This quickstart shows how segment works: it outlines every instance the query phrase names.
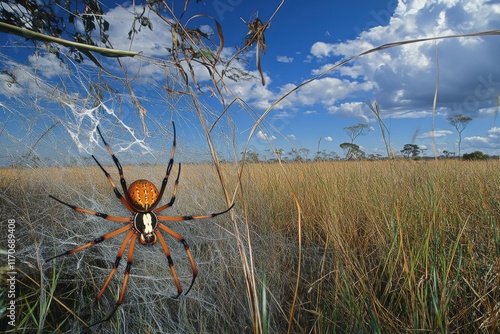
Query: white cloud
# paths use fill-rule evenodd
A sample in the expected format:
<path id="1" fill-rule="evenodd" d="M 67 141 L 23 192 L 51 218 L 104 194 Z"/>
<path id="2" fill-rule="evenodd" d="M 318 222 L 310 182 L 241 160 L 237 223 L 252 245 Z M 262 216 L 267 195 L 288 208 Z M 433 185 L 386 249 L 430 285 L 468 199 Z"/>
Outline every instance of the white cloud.
<path id="1" fill-rule="evenodd" d="M 290 134 L 286 136 L 291 140 L 296 140 L 296 136 L 294 134 Z"/>
<path id="2" fill-rule="evenodd" d="M 330 136 L 327 136 L 323 138 L 325 141 L 332 142 L 333 140 L 334 139 Z"/>
<path id="3" fill-rule="evenodd" d="M 291 119 L 295 118 L 296 114 L 296 111 L 290 110 L 286 109 L 288 110 L 277 110 L 272 116 L 273 119 Z"/>
<path id="4" fill-rule="evenodd" d="M 266 140 L 271 141 L 276 139 L 276 137 L 272 135 L 269 135 L 260 130 L 259 130 L 257 134 L 257 138 L 261 139 L 262 140 Z"/>
<path id="5" fill-rule="evenodd" d="M 470 146 L 471 147 L 490 147 L 491 145 L 489 138 L 485 137 L 477 136 L 470 136 L 472 137 L 467 137 L 462 140 L 463 144 L 466 144 Z"/>
<path id="6" fill-rule="evenodd" d="M 488 131 L 488 136 L 491 138 L 497 139 L 500 138 L 500 127 L 494 127 L 489 130 Z"/>
<path id="7" fill-rule="evenodd" d="M 426 132 L 419 136 L 417 137 L 423 139 L 427 138 L 431 138 L 434 136 L 434 138 L 441 137 L 445 137 L 445 136 L 453 134 L 453 132 L 449 130 L 435 130 L 434 133 L 432 131 Z"/>
<path id="8" fill-rule="evenodd" d="M 312 45 L 310 52 L 314 56 L 320 58 L 329 56 L 333 51 L 336 45 L 323 42 L 317 42 Z"/>
<path id="9" fill-rule="evenodd" d="M 405 110 L 393 109 L 388 113 L 386 114 L 392 118 L 397 119 L 414 119 L 427 117 L 432 115 L 432 111 L 428 110 L 411 110 L 409 111 Z"/>
<path id="10" fill-rule="evenodd" d="M 137 33 L 132 35 L 132 39 L 129 39 L 129 32 L 131 29 L 131 23 L 134 19 L 134 10 L 141 10 L 141 8 L 135 8 L 131 5 L 128 7 L 118 6 L 109 10 L 104 17 L 110 24 L 110 30 L 107 32 L 110 36 L 110 40 L 114 48 L 122 50 L 126 50 L 139 51 L 145 55 L 152 56 L 164 56 L 168 54 L 166 48 L 172 44 L 172 37 L 169 29 L 165 22 L 156 15 L 153 15 L 147 8 L 145 15 L 151 22 L 153 31 L 147 27 L 141 26 L 136 22 Z"/>
<path id="11" fill-rule="evenodd" d="M 289 83 L 272 90 L 269 85 L 263 86 L 260 84 L 260 80 L 248 80 L 236 82 L 230 81 L 226 82 L 228 86 L 237 96 L 244 96 L 246 101 L 253 107 L 259 109 L 265 109 L 280 98 L 287 94 L 287 97 L 274 107 L 274 110 L 288 110 L 285 112 L 275 115 L 275 117 L 286 117 L 290 116 L 289 112 L 296 110 L 301 107 L 318 105 L 324 107 L 333 105 L 339 101 L 347 98 L 354 94 L 365 95 L 374 88 L 371 82 L 359 82 L 331 77 L 323 77 L 315 80 L 290 94 L 288 93 L 297 87 L 295 84 Z M 311 109 L 305 112 L 307 114 L 314 113 L 315 109 Z M 253 74 L 258 78 L 258 73 Z"/>
<path id="12" fill-rule="evenodd" d="M 53 55 L 49 54 L 42 56 L 35 54 L 29 57 L 29 66 L 25 65 L 21 65 L 6 58 L 1 59 L 6 69 L 0 73 L 0 94 L 11 97 L 16 96 L 39 96 L 40 98 L 50 96 L 54 98 L 58 95 L 58 90 L 54 86 L 54 82 L 62 81 L 68 78 L 69 71 L 62 62 Z"/>
<path id="13" fill-rule="evenodd" d="M 364 121 L 373 120 L 373 113 L 363 106 L 365 97 L 375 92 L 374 98 L 382 107 L 385 117 L 400 118 L 418 118 L 430 115 L 437 73 L 435 62 L 435 47 L 433 43 L 420 43 L 379 51 L 365 56 L 309 83 L 291 94 L 275 107 L 276 111 L 286 109 L 273 117 L 289 117 L 300 108 L 307 107 L 305 114 L 316 113 L 315 107 L 319 106 L 327 109 L 331 113 L 354 117 Z M 400 0 L 394 12 L 388 10 L 384 22 L 362 31 L 356 39 L 335 43 L 320 41 L 313 43 L 305 61 L 322 61 L 311 73 L 316 75 L 332 67 L 339 57 L 346 58 L 381 44 L 406 39 L 492 29 L 500 19 L 500 5 L 481 0 L 470 1 L 462 0 L 434 3 L 411 0 L 404 2 Z M 463 112 L 460 108 L 466 109 L 469 101 L 477 102 L 481 114 L 496 112 L 492 106 L 481 105 L 491 96 L 500 94 L 500 86 L 479 86 L 491 75 L 495 84 L 500 74 L 497 64 L 497 44 L 487 44 L 481 39 L 462 39 L 443 41 L 438 43 L 441 68 L 441 78 L 438 98 L 457 108 L 457 112 Z M 155 31 L 143 26 L 133 39 L 128 38 L 131 20 L 134 16 L 133 7 L 119 6 L 108 11 L 105 18 L 110 24 L 109 36 L 114 47 L 118 49 L 141 51 L 144 55 L 158 57 L 168 56 L 167 48 L 172 42 L 172 36 L 166 24 L 155 15 L 148 15 Z M 255 76 L 255 80 L 226 81 L 228 88 L 237 96 L 243 97 L 254 108 L 262 110 L 267 108 L 278 99 L 296 87 L 296 83 L 289 83 L 273 89 L 271 79 L 265 72 L 266 86 L 260 85 L 260 74 L 254 68 L 254 64 L 234 61 L 232 65 L 249 72 Z M 126 66 L 131 75 L 140 72 L 142 78 L 164 78 L 165 68 L 154 62 L 142 61 L 140 57 L 127 59 Z M 198 82 L 202 83 L 210 78 L 208 71 L 201 65 L 193 64 Z M 280 62 L 292 62 L 295 58 L 287 56 L 279 56 L 275 59 Z M 234 51 L 229 46 L 222 51 L 222 57 Z M 213 34 L 210 27 L 202 25 L 200 30 Z M 105 66 L 116 66 L 116 61 L 110 59 Z M 477 96 L 478 86 L 481 93 L 489 92 L 488 96 Z M 478 79 L 478 73 L 485 73 L 482 81 Z M 362 102 L 351 101 L 361 96 Z M 331 77 L 335 74 L 340 74 L 341 78 Z"/>
<path id="14" fill-rule="evenodd" d="M 328 113 L 333 114 L 341 115 L 347 117 L 354 118 L 366 122 L 370 121 L 370 117 L 368 116 L 367 107 L 364 102 L 349 102 L 347 103 L 343 103 L 339 106 L 332 106 L 328 108 Z"/>
<path id="15" fill-rule="evenodd" d="M 472 148 L 478 148 L 476 149 L 487 148 L 493 148 L 497 149 L 500 148 L 500 127 L 492 127 L 487 132 L 487 136 L 475 136 L 465 137 L 462 141 L 463 145 L 467 145 Z"/>
<path id="16" fill-rule="evenodd" d="M 214 32 L 211 26 L 207 25 L 201 25 L 199 28 L 202 32 L 209 35 L 213 35 L 214 33 Z"/>
<path id="17" fill-rule="evenodd" d="M 276 59 L 278 62 L 287 63 L 292 63 L 294 58 L 293 57 L 283 56 L 277 56 Z"/>
<path id="18" fill-rule="evenodd" d="M 436 63 L 436 50 L 438 53 L 440 68 L 440 78 L 438 96 L 438 103 L 444 108 L 467 114 L 475 114 L 479 109 L 483 112 L 491 112 L 495 97 L 500 95 L 500 85 L 496 83 L 485 84 L 487 76 L 500 77 L 500 68 L 496 67 L 500 45 L 489 38 L 481 38 L 473 37 L 442 40 L 435 43 L 431 42 L 409 44 L 383 50 L 365 55 L 337 69 L 334 73 L 340 73 L 345 80 L 369 83 L 376 89 L 375 100 L 390 114 L 394 112 L 394 117 L 404 118 L 411 117 L 421 117 L 429 114 L 432 104 L 438 70 Z M 500 4 L 485 0 L 452 0 L 435 2 L 418 0 L 399 1 L 395 10 L 382 13 L 372 13 L 375 23 L 365 30 L 359 29 L 359 36 L 355 39 L 336 43 L 316 42 L 311 46 L 310 53 L 312 60 L 318 60 L 318 67 L 311 72 L 316 75 L 329 68 L 340 57 L 346 59 L 377 46 L 388 43 L 413 39 L 467 33 L 497 29 L 500 18 Z M 402 110 L 411 108 L 411 113 Z"/>
<path id="19" fill-rule="evenodd" d="M 352 81 L 331 77 L 323 77 L 315 80 L 304 86 L 300 89 L 291 94 L 276 108 L 280 109 L 286 107 L 290 108 L 300 106 L 311 106 L 316 105 L 329 106 L 333 105 L 340 100 L 347 98 L 354 94 L 363 94 L 373 90 L 373 85 L 369 82 L 360 82 Z M 276 97 L 280 96 L 291 89 L 294 86 L 288 85 L 280 88 L 280 91 Z"/>
<path id="20" fill-rule="evenodd" d="M 53 54 L 50 53 L 46 54 L 35 53 L 35 54 L 30 55 L 28 59 L 31 66 L 30 67 L 38 73 L 44 76 L 49 79 L 51 78 L 70 75 L 71 73 L 69 67 L 65 64 Z"/>

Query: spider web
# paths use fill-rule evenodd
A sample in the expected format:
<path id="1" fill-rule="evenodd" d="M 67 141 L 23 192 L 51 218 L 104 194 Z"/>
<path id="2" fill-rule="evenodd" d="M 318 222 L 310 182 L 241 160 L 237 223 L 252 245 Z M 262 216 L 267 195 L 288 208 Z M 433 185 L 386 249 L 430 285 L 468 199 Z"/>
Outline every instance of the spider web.
<path id="1" fill-rule="evenodd" d="M 102 89 L 110 81 L 116 86 L 115 78 L 107 77 L 98 82 L 93 76 L 93 69 L 81 65 L 70 70 L 49 54 L 34 54 L 29 59 L 30 65 L 24 65 L 0 52 L 0 85 L 5 97 L 0 103 L 0 142 L 1 150 L 0 163 L 4 169 L 0 181 L 4 184 L 3 201 L 2 219 L 16 218 L 18 222 L 18 268 L 29 274 L 37 263 L 43 267 L 44 276 L 41 297 L 49 298 L 47 292 L 53 285 L 73 292 L 70 296 L 84 296 L 84 303 L 77 303 L 70 297 L 63 299 L 76 315 L 91 323 L 104 318 L 113 308 L 118 297 L 128 253 L 123 254 L 122 262 L 101 302 L 101 311 L 93 306 L 95 296 L 108 276 L 124 236 L 118 236 L 75 254 L 44 263 L 45 259 L 94 239 L 120 227 L 117 223 L 78 213 L 50 199 L 48 193 L 74 205 L 117 216 L 129 216 L 128 212 L 114 195 L 111 186 L 90 155 L 96 156 L 119 186 L 117 170 L 97 131 L 97 126 L 125 169 L 125 177 L 129 183 L 140 178 L 151 180 L 159 186 L 164 175 L 171 152 L 173 138 L 172 121 L 175 113 L 177 133 L 176 163 L 211 159 L 208 148 L 182 140 L 188 135 L 198 137 L 198 143 L 204 136 L 195 122 L 196 118 L 186 112 L 193 107 L 184 99 L 168 100 L 165 96 L 141 98 L 141 103 L 153 106 L 163 105 L 161 110 L 152 109 L 144 116 L 149 131 L 144 131 L 133 102 L 127 93 L 120 94 L 116 88 Z M 189 316 L 183 304 L 195 302 L 195 312 L 216 312 L 216 292 L 202 276 L 198 278 L 195 286 L 188 296 L 173 301 L 176 290 L 164 253 L 159 244 L 152 247 L 144 247 L 137 241 L 133 265 L 123 306 L 118 309 L 109 332 L 115 332 L 115 323 L 134 328 L 133 323 L 156 322 L 158 327 L 170 332 L 184 332 L 181 320 Z M 168 215 L 209 213 L 223 210 L 226 206 L 221 193 L 213 190 L 218 184 L 215 171 L 206 168 L 193 178 L 182 175 L 176 206 L 164 213 Z M 217 259 L 213 254 L 204 260 L 197 250 L 219 247 L 209 240 L 219 240 L 220 247 L 231 241 L 229 234 L 216 227 L 208 231 L 196 222 L 172 225 L 172 229 L 185 236 L 190 244 L 201 272 L 215 272 L 210 268 Z M 183 288 L 188 289 L 191 279 L 191 270 L 185 251 L 178 241 L 165 234 Z M 46 78 L 38 68 L 49 59 L 63 68 L 57 75 Z M 171 197 L 173 179 L 165 191 L 164 203 Z M 225 136 L 213 139 L 226 147 L 230 147 Z M 75 321 L 66 331 L 73 332 L 80 325 Z M 202 182 L 208 182 L 215 186 L 207 188 Z M 101 96 L 95 99 L 99 84 Z M 162 320 L 151 317 L 162 313 Z M 178 168 L 175 164 L 172 174 L 176 175 Z M 89 272 L 93 282 L 88 281 Z"/>
<path id="2" fill-rule="evenodd" d="M 23 285 L 18 294 L 23 305 L 39 305 L 40 323 L 46 331 L 81 332 L 82 326 L 79 317 L 88 323 L 99 321 L 108 315 L 115 305 L 122 284 L 128 253 L 124 253 L 120 265 L 97 309 L 94 303 L 95 296 L 108 277 L 124 236 L 120 235 L 76 253 L 47 262 L 45 260 L 119 228 L 118 223 L 73 211 L 49 198 L 48 194 L 77 206 L 116 216 L 130 215 L 114 194 L 110 184 L 91 156 L 95 156 L 119 186 L 117 170 L 97 131 L 98 127 L 123 166 L 128 184 L 138 179 L 147 179 L 160 186 L 172 150 L 174 120 L 177 134 L 175 161 L 184 163 L 175 205 L 165 211 L 165 215 L 207 214 L 224 210 L 229 205 L 227 200 L 237 189 L 241 152 L 247 149 L 235 139 L 239 127 L 248 130 L 259 116 L 242 100 L 236 100 L 224 82 L 218 96 L 202 85 L 210 79 L 204 66 L 194 64 L 194 70 L 200 77 L 201 87 L 188 86 L 178 67 L 161 59 L 155 51 L 166 53 L 163 44 L 151 53 L 121 60 L 99 58 L 103 69 L 87 59 L 81 64 L 63 52 L 57 54 L 9 40 L 0 47 L 0 184 L 1 220 L 16 218 L 17 265 Z M 239 332 L 251 322 L 246 295 L 235 296 L 233 291 L 245 291 L 249 280 L 244 278 L 241 260 L 249 246 L 238 235 L 248 234 L 242 220 L 232 221 L 227 215 L 204 221 L 165 224 L 186 238 L 198 267 L 199 275 L 190 294 L 173 300 L 176 290 L 165 254 L 159 244 L 149 248 L 136 243 L 133 264 L 124 302 L 110 322 L 95 329 L 100 333 L 133 332 L 166 332 L 171 333 L 224 332 L 230 327 Z M 182 286 L 187 289 L 191 281 L 191 269 L 184 248 L 176 239 L 164 234 Z M 158 44 L 158 33 L 169 43 L 164 21 L 151 16 L 156 33 L 144 40 Z M 169 181 L 162 204 L 168 202 L 172 193 L 173 180 Z M 229 190 L 222 184 L 219 173 L 232 180 Z M 125 38 L 116 48 L 127 49 L 133 43 Z M 235 71 L 244 82 L 246 69 L 242 66 Z M 216 165 L 217 157 L 233 164 Z M 220 67 L 229 74 L 231 69 L 226 62 Z M 242 120 L 241 125 L 234 124 L 235 114 Z M 178 165 L 174 164 L 172 175 L 177 175 Z M 139 44 L 144 35 L 132 41 Z M 19 57 L 13 56 L 12 49 L 19 53 Z M 235 312 L 239 317 L 227 317 Z"/>

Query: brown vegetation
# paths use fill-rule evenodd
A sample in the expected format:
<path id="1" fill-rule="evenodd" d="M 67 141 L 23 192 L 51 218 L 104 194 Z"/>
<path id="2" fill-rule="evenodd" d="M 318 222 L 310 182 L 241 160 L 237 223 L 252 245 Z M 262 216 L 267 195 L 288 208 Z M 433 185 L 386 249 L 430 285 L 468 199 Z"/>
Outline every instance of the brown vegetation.
<path id="1" fill-rule="evenodd" d="M 160 247 L 138 247 L 123 309 L 97 331 L 115 331 L 125 327 L 140 332 L 248 332 L 252 322 L 236 237 L 250 249 L 255 268 L 252 278 L 267 292 L 267 303 L 259 301 L 268 314 L 270 332 L 286 332 L 292 302 L 296 296 L 291 332 L 304 333 L 364 332 L 496 332 L 500 327 L 500 282 L 499 205 L 500 163 L 496 161 L 469 162 L 449 160 L 433 161 L 328 162 L 276 164 L 247 164 L 239 180 L 234 165 L 222 165 L 228 187 L 241 187 L 236 198 L 236 220 L 241 226 L 241 234 L 237 236 L 229 219 L 223 216 L 202 221 L 175 223 L 170 226 L 184 236 L 191 246 L 201 274 L 191 293 L 179 300 L 170 299 L 176 290 Z M 114 261 L 120 240 L 103 243 L 54 263 L 44 263 L 44 259 L 113 230 L 114 223 L 72 211 L 47 198 L 48 192 L 70 202 L 87 208 L 117 215 L 126 214 L 103 175 L 94 166 L 32 170 L 0 169 L 0 190 L 3 219 L 15 217 L 19 228 L 16 232 L 20 295 L 18 301 L 20 318 L 25 328 L 44 328 L 51 331 L 66 332 L 81 326 L 77 316 L 89 322 L 106 314 L 114 303 L 123 272 L 121 268 L 114 279 L 106 307 L 93 308 L 94 297 Z M 197 214 L 224 210 L 225 204 L 214 167 L 193 164 L 183 166 L 178 198 L 170 214 Z M 168 240 L 178 273 L 186 283 L 190 278 L 189 265 L 182 247 L 174 240 Z M 130 180 L 144 177 L 160 182 L 164 167 L 126 167 Z M 299 259 L 301 268 L 297 295 L 295 288 Z M 300 216 L 294 199 L 294 193 L 300 200 Z"/>

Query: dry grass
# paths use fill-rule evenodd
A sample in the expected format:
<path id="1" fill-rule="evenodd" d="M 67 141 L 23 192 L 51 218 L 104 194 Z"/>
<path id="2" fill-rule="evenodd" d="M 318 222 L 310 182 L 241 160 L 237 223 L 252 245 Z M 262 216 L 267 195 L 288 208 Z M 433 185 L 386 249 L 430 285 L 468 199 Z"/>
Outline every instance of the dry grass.
<path id="1" fill-rule="evenodd" d="M 397 161 L 296 163 L 292 164 L 247 164 L 239 181 L 234 165 L 222 165 L 230 191 L 241 185 L 236 200 L 236 220 L 241 227 L 240 241 L 250 250 L 255 266 L 254 280 L 267 290 L 267 302 L 260 307 L 268 310 L 269 332 L 286 332 L 295 288 L 299 251 L 302 255 L 299 286 L 291 331 L 296 333 L 373 332 L 496 332 L 500 327 L 500 252 L 498 222 L 500 215 L 497 196 L 500 182 L 499 161 L 467 162 L 451 160 L 420 162 Z M 76 315 L 89 324 L 106 315 L 120 287 L 123 271 L 119 270 L 100 309 L 94 306 L 94 297 L 108 274 L 122 237 L 107 241 L 59 261 L 45 264 L 44 259 L 115 229 L 117 224 L 72 211 L 47 198 L 47 192 L 82 207 L 117 215 L 126 214 L 103 175 L 94 167 L 32 169 L 0 169 L 0 197 L 2 221 L 15 217 L 18 223 L 17 237 L 19 278 L 19 315 L 28 333 L 38 328 L 56 332 L 69 332 L 83 328 Z M 130 332 L 225 333 L 250 332 L 253 325 L 234 227 L 226 215 L 210 220 L 169 224 L 173 229 L 183 234 L 191 247 L 201 273 L 191 292 L 177 301 L 169 298 L 176 291 L 160 247 L 147 248 L 138 245 L 124 306 L 110 322 L 96 329 L 100 332 L 113 332 L 128 328 Z M 168 214 L 194 214 L 220 211 L 226 207 L 215 170 L 211 165 L 187 165 L 183 166 L 177 202 Z M 190 268 L 182 248 L 174 239 L 168 239 L 183 285 L 190 283 Z M 160 181 L 163 167 L 126 168 L 129 179 L 146 178 Z M 298 218 L 293 192 L 300 198 L 302 249 L 298 247 Z M 247 222 L 250 242 L 246 237 Z"/>

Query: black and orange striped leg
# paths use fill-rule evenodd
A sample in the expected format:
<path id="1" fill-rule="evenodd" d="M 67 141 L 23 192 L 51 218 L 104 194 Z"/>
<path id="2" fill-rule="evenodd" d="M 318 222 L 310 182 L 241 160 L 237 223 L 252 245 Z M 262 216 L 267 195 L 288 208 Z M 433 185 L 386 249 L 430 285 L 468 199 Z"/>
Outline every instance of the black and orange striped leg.
<path id="1" fill-rule="evenodd" d="M 173 130 L 173 141 L 171 153 L 169 163 L 168 163 L 164 179 L 163 179 L 159 194 L 156 203 L 154 203 L 153 207 L 156 206 L 163 196 L 171 171 L 174 162 L 174 158 L 176 147 L 176 131 L 175 124 L 176 123 L 172 122 Z M 159 211 L 161 211 L 167 208 L 172 205 L 175 200 L 175 194 L 171 199 L 170 203 L 162 207 L 161 207 Z M 180 163 L 179 166 L 179 171 L 177 176 L 177 180 L 179 179 L 180 171 Z"/>
<path id="2" fill-rule="evenodd" d="M 107 220 L 119 222 L 132 222 L 132 218 L 130 217 L 122 217 L 112 216 L 107 214 L 81 208 L 65 202 L 51 195 L 48 196 L 62 204 L 67 206 L 76 211 L 85 213 L 99 217 Z"/>
<path id="3" fill-rule="evenodd" d="M 188 256 L 189 261 L 192 269 L 193 275 L 193 277 L 190 285 L 185 294 L 189 293 L 189 292 L 193 285 L 195 281 L 196 277 L 198 273 L 197 269 L 188 244 L 181 235 L 172 230 L 163 224 L 159 223 L 158 222 L 158 227 L 172 236 L 182 243 Z M 178 285 L 178 289 L 179 291 L 179 287 Z M 161 238 L 160 241 L 161 243 Z M 182 293 L 182 288 L 181 291 Z"/>
<path id="4" fill-rule="evenodd" d="M 193 274 L 192 281 L 186 293 L 187 294 L 189 292 L 193 285 L 197 275 L 197 269 L 188 244 L 181 235 L 172 230 L 162 223 L 158 223 L 158 227 L 172 236 L 182 243 L 188 256 L 192 268 Z M 189 220 L 211 218 L 223 214 L 227 212 L 233 208 L 234 204 L 227 209 L 221 212 L 204 215 L 177 216 L 157 216 L 158 221 L 184 221 Z M 160 234 L 160 242 L 162 242 L 162 238 Z M 158 210 L 162 209 L 161 206 Z M 174 191 L 174 197 L 175 195 L 175 189 Z M 169 260 L 169 266 L 170 264 L 170 258 Z M 164 247 L 165 252 L 167 252 Z M 169 257 L 167 253 L 167 258 Z M 179 285 L 178 288 L 179 291 Z"/>
<path id="5" fill-rule="evenodd" d="M 176 216 L 157 216 L 158 220 L 161 221 L 183 221 L 201 219 L 212 218 L 225 213 L 232 209 L 234 205 L 233 203 L 229 208 L 221 212 L 204 215 L 196 215 Z M 155 212 L 156 214 L 156 209 Z"/>
<path id="6" fill-rule="evenodd" d="M 109 173 L 107 172 L 95 157 L 93 154 L 92 157 L 97 164 L 103 172 L 113 188 L 113 190 L 116 196 L 124 205 L 132 214 L 134 210 L 127 201 L 117 188 Z"/>
<path id="7" fill-rule="evenodd" d="M 130 230 L 123 241 L 116 258 L 113 267 L 104 284 L 99 292 L 95 298 L 100 299 L 104 293 L 108 286 L 118 267 L 129 241 L 134 234 L 134 230 Z"/>
<path id="8" fill-rule="evenodd" d="M 178 187 L 180 174 L 181 170 L 181 165 L 179 162 L 179 166 L 177 176 L 174 185 L 173 193 L 171 198 L 169 202 L 166 204 L 154 210 L 155 213 L 157 214 L 166 209 L 170 207 L 174 204 Z M 166 179 L 168 179 L 168 175 L 166 175 Z M 160 195 L 158 198 L 162 199 L 161 198 Z"/>
<path id="9" fill-rule="evenodd" d="M 127 200 L 127 202 L 131 203 L 130 198 L 129 194 L 128 196 L 127 185 L 124 176 L 123 169 L 118 159 L 114 154 L 111 148 L 104 138 L 98 126 L 97 128 L 98 132 L 103 142 L 112 158 L 118 170 L 120 178 L 120 182 L 122 187 L 122 189 Z"/>
<path id="10" fill-rule="evenodd" d="M 162 235 L 159 231 L 155 231 L 155 233 L 161 244 L 167 258 L 168 264 L 169 266 L 177 288 L 178 294 L 172 298 L 177 298 L 181 295 L 182 291 L 182 288 L 178 279 L 174 266 L 173 261 L 170 255 L 170 252 L 166 243 Z"/>
<path id="11" fill-rule="evenodd" d="M 128 225 L 121 228 L 115 231 L 108 233 L 85 244 L 77 247 L 55 256 L 48 259 L 45 261 L 47 262 L 59 257 L 66 255 L 72 254 L 92 246 L 103 241 L 114 237 L 127 231 L 132 229 L 132 225 Z"/>
<path id="12" fill-rule="evenodd" d="M 105 283 L 96 297 L 97 301 L 101 298 L 108 286 L 118 267 L 125 250 L 130 239 L 130 245 L 128 253 L 127 262 L 124 279 L 119 297 L 117 302 L 111 313 L 105 318 L 96 323 L 94 323 L 91 327 L 96 325 L 100 323 L 108 321 L 114 314 L 118 308 L 123 302 L 131 268 L 135 244 L 137 237 L 137 233 L 130 231 L 126 236 L 121 246 L 116 258 L 113 268 L 108 277 Z"/>

